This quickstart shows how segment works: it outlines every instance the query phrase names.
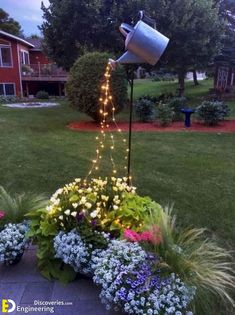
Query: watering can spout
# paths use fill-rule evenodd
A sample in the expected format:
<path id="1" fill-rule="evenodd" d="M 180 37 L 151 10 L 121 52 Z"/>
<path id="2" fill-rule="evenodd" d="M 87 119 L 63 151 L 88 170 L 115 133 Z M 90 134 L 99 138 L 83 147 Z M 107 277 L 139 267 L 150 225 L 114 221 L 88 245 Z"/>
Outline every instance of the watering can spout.
<path id="1" fill-rule="evenodd" d="M 122 56 L 117 59 L 117 62 L 123 64 L 140 63 L 146 63 L 146 61 L 140 57 L 139 57 L 133 53 L 129 51 L 126 51 Z"/>
<path id="2" fill-rule="evenodd" d="M 147 62 L 143 59 L 139 57 L 133 53 L 129 51 L 126 51 L 123 55 L 116 60 L 110 59 L 109 58 L 109 63 L 112 69 L 115 69 L 118 63 L 121 64 L 136 64 L 145 63 Z"/>

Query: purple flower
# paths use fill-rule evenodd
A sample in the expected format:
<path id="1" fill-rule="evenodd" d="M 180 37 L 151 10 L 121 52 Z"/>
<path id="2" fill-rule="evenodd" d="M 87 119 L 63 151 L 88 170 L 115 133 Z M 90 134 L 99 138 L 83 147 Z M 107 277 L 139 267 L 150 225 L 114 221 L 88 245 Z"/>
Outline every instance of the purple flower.
<path id="1" fill-rule="evenodd" d="M 78 223 L 80 223 L 84 220 L 85 216 L 83 212 L 81 212 L 77 214 L 76 219 Z"/>

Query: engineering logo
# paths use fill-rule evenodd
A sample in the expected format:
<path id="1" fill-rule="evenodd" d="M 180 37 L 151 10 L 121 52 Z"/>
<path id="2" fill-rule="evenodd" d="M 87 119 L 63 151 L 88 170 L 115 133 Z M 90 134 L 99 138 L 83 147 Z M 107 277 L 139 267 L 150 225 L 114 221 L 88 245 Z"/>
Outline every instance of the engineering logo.
<path id="1" fill-rule="evenodd" d="M 2 313 L 12 313 L 16 308 L 16 304 L 13 300 L 9 299 L 3 299 L 2 302 Z"/>

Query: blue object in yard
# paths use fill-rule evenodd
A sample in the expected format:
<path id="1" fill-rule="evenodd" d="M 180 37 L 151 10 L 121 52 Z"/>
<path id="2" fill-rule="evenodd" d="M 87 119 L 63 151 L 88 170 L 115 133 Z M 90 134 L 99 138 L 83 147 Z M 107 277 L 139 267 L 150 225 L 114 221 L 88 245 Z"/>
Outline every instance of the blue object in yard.
<path id="1" fill-rule="evenodd" d="M 192 109 L 181 109 L 181 112 L 185 114 L 185 127 L 187 128 L 191 126 L 191 121 L 190 117 L 191 119 L 191 114 L 195 113 L 194 112 L 194 110 Z"/>

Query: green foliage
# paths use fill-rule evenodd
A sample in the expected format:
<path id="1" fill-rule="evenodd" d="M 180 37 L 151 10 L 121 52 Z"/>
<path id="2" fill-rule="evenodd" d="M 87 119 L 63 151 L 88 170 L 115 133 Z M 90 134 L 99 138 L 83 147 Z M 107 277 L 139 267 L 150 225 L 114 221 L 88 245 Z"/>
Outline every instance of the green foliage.
<path id="1" fill-rule="evenodd" d="M 39 210 L 31 212 L 27 216 L 30 220 L 30 229 L 27 235 L 28 237 L 32 238 L 37 247 L 38 268 L 43 276 L 48 279 L 57 279 L 62 282 L 66 283 L 72 280 L 77 276 L 73 269 L 69 266 L 65 265 L 61 260 L 54 258 L 55 252 L 54 253 L 53 240 L 58 233 L 55 223 L 50 217 L 47 210 L 43 209 L 39 209 Z"/>
<path id="2" fill-rule="evenodd" d="M 176 121 L 182 121 L 184 118 L 183 114 L 181 113 L 181 109 L 183 108 L 187 108 L 186 102 L 187 104 L 187 99 L 184 97 L 174 97 L 168 100 L 167 105 L 171 108 L 174 113 L 173 120 Z"/>
<path id="3" fill-rule="evenodd" d="M 231 255 L 227 250 L 220 247 L 213 241 L 206 237 L 205 229 L 192 229 L 180 230 L 175 227 L 176 217 L 172 215 L 172 208 L 166 207 L 165 209 L 161 208 L 155 209 L 150 216 L 148 227 L 157 226 L 161 229 L 162 240 L 161 244 L 152 248 L 163 259 L 160 263 L 161 268 L 165 268 L 176 273 L 188 284 L 197 288 L 196 301 L 196 314 L 207 314 L 212 313 L 206 311 L 212 295 L 219 297 L 226 303 L 235 304 L 229 292 L 235 288 L 235 275 L 233 267 L 234 263 Z"/>
<path id="4" fill-rule="evenodd" d="M 153 102 L 151 103 L 156 103 L 158 99 L 156 96 L 148 95 L 141 95 L 143 96 L 139 97 L 137 101 L 147 100 Z"/>
<path id="5" fill-rule="evenodd" d="M 93 249 L 102 249 L 107 247 L 107 241 L 102 234 L 97 233 L 97 232 L 91 224 L 79 224 L 76 229 L 82 240 L 87 244 L 91 244 L 93 247 Z"/>
<path id="6" fill-rule="evenodd" d="M 142 122 L 150 122 L 154 120 L 156 110 L 156 106 L 154 102 L 146 98 L 142 97 L 135 103 L 135 108 L 137 116 L 139 117 L 139 121 Z"/>
<path id="7" fill-rule="evenodd" d="M 0 28 L 1 30 L 17 36 L 22 35 L 22 32 L 20 24 L 12 18 L 11 18 L 7 12 L 5 12 L 1 7 L 0 9 Z"/>
<path id="8" fill-rule="evenodd" d="M 107 220 L 111 223 L 110 230 L 117 230 L 122 232 L 126 229 L 130 228 L 136 231 L 140 231 L 143 227 L 143 223 L 146 217 L 150 214 L 152 209 L 160 207 L 159 205 L 154 202 L 148 197 L 142 197 L 136 194 L 125 193 L 125 195 L 119 209 L 111 211 L 107 214 Z"/>
<path id="9" fill-rule="evenodd" d="M 169 105 L 162 103 L 160 103 L 157 107 L 157 119 L 160 123 L 161 126 L 166 126 L 172 123 L 173 118 L 174 114 L 173 110 L 172 109 Z"/>
<path id="10" fill-rule="evenodd" d="M 0 95 L 0 104 L 5 104 L 19 102 L 21 99 L 15 96 L 8 96 Z"/>
<path id="11" fill-rule="evenodd" d="M 42 6 L 44 22 L 41 27 L 45 40 L 44 45 L 49 56 L 64 68 L 69 69 L 78 57 L 89 51 L 108 51 L 119 55 L 123 50 L 123 39 L 118 32 L 118 28 L 121 22 L 131 22 L 136 16 L 139 10 L 145 8 L 148 1 L 144 0 L 139 0 L 133 1 L 129 0 L 125 1 L 119 1 L 118 4 L 114 1 L 92 0 L 88 2 L 85 0 L 49 0 L 50 4 L 48 8 Z"/>
<path id="12" fill-rule="evenodd" d="M 93 53 L 88 53 L 76 61 L 70 72 L 70 76 L 66 86 L 69 101 L 70 101 L 73 107 L 93 118 L 96 122 L 101 120 L 99 99 L 101 88 L 101 84 L 104 77 L 105 70 L 110 56 L 106 53 L 101 53 L 95 52 Z M 118 67 L 117 70 L 112 72 L 110 83 L 110 87 L 113 98 L 113 103 L 115 104 L 116 112 L 120 112 L 125 104 L 127 97 L 127 82 L 125 78 L 125 73 L 122 67 Z M 109 112 L 111 113 L 113 109 L 109 108 Z"/>
<path id="13" fill-rule="evenodd" d="M 44 195 L 38 195 L 30 193 L 12 194 L 11 194 L 5 190 L 1 185 L 0 187 L 0 210 L 5 212 L 5 216 L 3 220 L 0 221 L 0 226 L 2 226 L 7 223 L 19 223 L 23 221 L 24 219 L 25 214 L 26 214 L 31 211 L 34 211 L 46 205 L 46 200 Z"/>
<path id="14" fill-rule="evenodd" d="M 208 64 L 218 52 L 224 31 L 224 22 L 219 18 L 218 9 L 214 4 L 214 0 L 177 0 L 173 1 L 169 0 L 149 0 L 149 12 L 151 12 L 151 17 L 157 21 L 157 29 L 171 39 L 170 40 L 164 57 L 170 70 L 174 70 L 178 74 L 180 82 L 180 88 L 184 89 L 184 78 L 186 73 L 192 69 L 200 69 L 205 68 Z"/>
<path id="15" fill-rule="evenodd" d="M 229 116 L 230 112 L 230 110 L 228 106 L 224 103 L 219 101 L 204 101 L 201 105 L 197 107 L 196 111 L 198 119 L 202 121 L 207 125 L 212 126 L 216 125 L 221 121 L 223 121 L 225 117 Z"/>
<path id="16" fill-rule="evenodd" d="M 154 82 L 165 81 L 172 81 L 176 80 L 176 75 L 169 73 L 165 73 L 161 74 L 156 73 L 152 78 L 153 83 Z"/>
<path id="17" fill-rule="evenodd" d="M 49 99 L 49 95 L 48 92 L 41 90 L 42 91 L 38 91 L 36 94 L 36 98 L 41 99 Z"/>

